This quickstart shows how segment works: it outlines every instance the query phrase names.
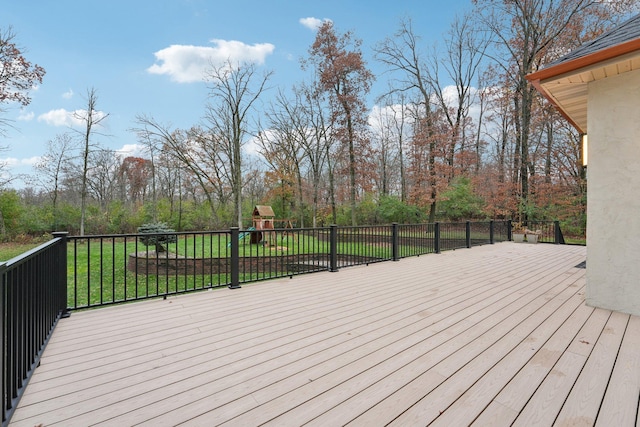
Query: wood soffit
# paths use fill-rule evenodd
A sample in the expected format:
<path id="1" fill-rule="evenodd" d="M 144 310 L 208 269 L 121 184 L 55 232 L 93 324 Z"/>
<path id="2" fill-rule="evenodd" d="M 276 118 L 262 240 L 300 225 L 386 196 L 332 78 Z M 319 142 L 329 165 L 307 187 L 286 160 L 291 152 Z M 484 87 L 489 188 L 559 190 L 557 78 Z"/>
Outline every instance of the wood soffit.
<path id="1" fill-rule="evenodd" d="M 527 78 L 541 94 L 557 107 L 566 119 L 581 133 L 587 133 L 587 89 L 590 82 L 640 69 L 640 38 L 639 38 L 574 59 L 558 63 L 528 75 Z"/>

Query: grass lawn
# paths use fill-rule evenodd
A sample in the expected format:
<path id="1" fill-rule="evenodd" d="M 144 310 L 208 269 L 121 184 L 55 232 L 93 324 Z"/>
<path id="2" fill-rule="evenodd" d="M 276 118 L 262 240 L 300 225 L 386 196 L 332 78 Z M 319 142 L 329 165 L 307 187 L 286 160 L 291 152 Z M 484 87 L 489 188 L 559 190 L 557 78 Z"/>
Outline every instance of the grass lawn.
<path id="1" fill-rule="evenodd" d="M 146 275 L 127 269 L 131 254 L 148 252 L 153 259 L 156 255 L 154 247 L 146 247 L 133 237 L 128 238 L 70 239 L 68 246 L 68 306 L 73 307 L 82 307 L 167 294 L 227 285 L 231 280 L 227 273 L 186 274 L 175 272 L 159 275 L 152 267 Z M 249 238 L 239 240 L 239 257 L 265 258 L 261 271 L 240 271 L 240 283 L 272 278 L 288 274 L 283 268 L 285 261 L 276 261 L 273 257 L 282 257 L 288 255 L 329 254 L 328 236 L 291 232 L 287 235 L 271 236 L 272 245 L 251 244 Z M 226 265 L 226 258 L 230 257 L 229 236 L 225 233 L 199 235 L 179 235 L 176 242 L 165 244 L 169 259 L 181 257 L 210 259 L 212 264 L 220 263 Z M 366 241 L 338 242 L 338 254 L 387 259 L 391 258 L 391 245 L 374 238 Z M 401 255 L 414 255 L 401 250 Z"/>
<path id="2" fill-rule="evenodd" d="M 37 243 L 0 243 L 0 261 L 6 261 L 17 256 L 22 254 L 40 245 Z"/>
<path id="3" fill-rule="evenodd" d="M 155 246 L 147 247 L 139 242 L 133 237 L 128 238 L 80 239 L 70 239 L 68 246 L 68 306 L 79 307 L 167 294 L 227 285 L 231 281 L 227 273 L 184 274 L 180 273 L 158 274 L 152 269 L 146 274 L 135 273 L 127 268 L 130 254 L 148 253 L 151 258 L 155 258 Z M 179 235 L 177 241 L 163 245 L 169 253 L 168 259 L 182 257 L 211 259 L 214 264 L 220 259 L 224 259 L 223 265 L 230 254 L 229 237 L 227 233 L 197 235 Z M 291 233 L 287 236 L 274 239 L 274 246 L 258 244 L 251 244 L 248 238 L 239 240 L 239 256 L 256 258 L 278 256 L 289 254 L 324 253 L 328 252 L 328 243 L 302 233 Z M 266 279 L 282 273 L 275 271 L 271 273 L 244 272 L 240 277 L 241 282 Z"/>
<path id="4" fill-rule="evenodd" d="M 179 233 L 175 241 L 162 244 L 169 254 L 167 259 L 192 258 L 205 259 L 207 264 L 218 267 L 201 271 L 194 260 L 189 273 L 176 271 L 175 263 L 170 263 L 158 270 L 157 263 L 165 255 L 157 255 L 155 246 L 146 246 L 135 236 L 111 236 L 96 238 L 89 236 L 85 238 L 71 237 L 68 242 L 67 286 L 69 307 L 78 308 L 227 285 L 231 281 L 227 269 L 227 260 L 231 255 L 230 234 L 226 232 L 208 233 Z M 239 256 L 243 259 L 253 259 L 254 268 L 242 261 L 244 269 L 240 271 L 240 283 L 267 279 L 295 273 L 300 270 L 289 271 L 288 263 L 294 262 L 286 255 L 299 256 L 316 253 L 326 257 L 330 250 L 328 229 L 318 232 L 288 231 L 285 235 L 280 232 L 265 232 L 263 237 L 271 244 L 251 244 L 249 234 L 239 240 Z M 387 229 L 362 228 L 338 233 L 337 253 L 341 256 L 354 257 L 346 263 L 353 265 L 370 258 L 379 260 L 390 259 L 392 255 L 391 236 Z M 399 244 L 397 255 L 401 257 L 420 255 L 434 251 L 433 232 L 429 227 L 403 227 L 398 232 Z M 465 235 L 464 223 L 441 229 L 441 250 L 464 246 Z M 0 257 L 6 260 L 34 248 L 38 244 L 0 244 Z M 472 229 L 472 239 L 487 240 L 486 232 Z M 147 267 L 146 257 L 156 259 L 152 267 Z M 133 272 L 128 268 L 130 260 L 136 267 Z"/>

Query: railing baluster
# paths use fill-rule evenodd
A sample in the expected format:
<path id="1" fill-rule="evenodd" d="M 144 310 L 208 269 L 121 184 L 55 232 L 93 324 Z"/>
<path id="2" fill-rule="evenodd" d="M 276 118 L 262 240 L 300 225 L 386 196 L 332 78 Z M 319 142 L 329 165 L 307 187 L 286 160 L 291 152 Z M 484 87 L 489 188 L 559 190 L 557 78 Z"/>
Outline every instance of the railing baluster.
<path id="1" fill-rule="evenodd" d="M 7 423 L 14 411 L 27 383 L 39 361 L 42 353 L 57 321 L 66 311 L 67 300 L 66 295 L 67 283 L 66 240 L 59 236 L 44 244 L 6 262 L 0 264 L 0 317 L 2 321 L 0 327 L 0 340 L 3 350 L 0 377 L 2 392 L 2 424 Z"/>
<path id="2" fill-rule="evenodd" d="M 138 258 L 130 250 L 138 251 L 139 235 L 95 236 L 70 237 L 74 242 L 70 272 L 74 276 L 71 280 L 69 302 L 70 308 L 92 307 L 136 299 L 148 298 L 232 284 L 237 273 L 237 284 L 321 270 L 338 271 L 339 267 L 391 260 L 397 261 L 401 258 L 503 241 L 508 228 L 508 221 L 467 222 L 373 226 L 331 226 L 326 228 L 296 229 L 280 229 L 268 230 L 277 237 L 267 237 L 274 248 L 241 241 L 239 228 L 232 238 L 229 232 L 175 232 L 176 239 L 166 246 L 170 255 L 166 258 L 159 253 L 146 260 L 142 252 Z M 237 258 L 230 258 L 232 249 L 238 252 Z M 135 240 L 129 248 L 127 238 Z M 106 256 L 112 256 L 112 262 L 108 262 Z M 127 289 L 131 282 L 136 288 Z M 114 272 L 116 266 L 124 271 Z M 237 264 L 237 271 L 233 271 L 233 264 Z M 151 256 L 150 247 L 145 250 Z"/>
<path id="3" fill-rule="evenodd" d="M 338 253 L 337 255 L 338 247 L 338 225 L 331 225 L 330 228 L 329 255 L 330 253 L 330 272 L 338 272 Z"/>
<path id="4" fill-rule="evenodd" d="M 489 238 L 490 244 L 494 244 L 495 243 L 494 234 L 494 222 L 492 219 L 489 224 Z"/>
<path id="5" fill-rule="evenodd" d="M 400 259 L 399 254 L 398 228 L 398 224 L 393 222 L 392 227 L 392 259 L 393 261 L 397 261 Z"/>
<path id="6" fill-rule="evenodd" d="M 231 249 L 231 283 L 229 286 L 230 289 L 237 289 L 241 287 L 239 284 L 239 227 L 233 227 L 230 229 Z"/>

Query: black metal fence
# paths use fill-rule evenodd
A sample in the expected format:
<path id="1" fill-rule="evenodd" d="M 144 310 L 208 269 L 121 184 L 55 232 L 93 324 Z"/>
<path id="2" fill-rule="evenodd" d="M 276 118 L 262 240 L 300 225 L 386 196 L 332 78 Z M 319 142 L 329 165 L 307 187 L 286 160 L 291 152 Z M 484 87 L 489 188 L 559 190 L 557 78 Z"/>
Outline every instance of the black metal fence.
<path id="1" fill-rule="evenodd" d="M 509 239 L 509 221 L 504 221 L 474 222 L 350 227 L 336 226 L 313 228 L 261 230 L 241 230 L 237 228 L 221 231 L 193 232 L 177 232 L 166 234 L 139 234 L 68 237 L 68 308 L 78 309 L 226 286 L 236 288 L 245 283 L 320 271 L 337 271 L 341 268 L 481 245 Z M 156 241 L 161 243 L 144 245 Z"/>
<path id="2" fill-rule="evenodd" d="M 105 305 L 225 286 L 237 288 L 244 283 L 319 271 L 335 272 L 344 267 L 386 261 L 396 261 L 402 258 L 511 240 L 511 221 L 473 222 L 351 227 L 338 227 L 262 230 L 238 230 L 153 234 L 140 234 L 67 237 L 67 233 L 55 233 L 51 241 L 5 263 L 0 263 L 2 305 L 0 311 L 3 352 L 2 361 L 2 425 L 7 424 L 57 322 L 71 310 Z M 553 224 L 553 243 L 561 243 L 562 235 L 558 222 Z M 549 225 L 545 225 L 542 241 L 549 241 Z"/>
<path id="3" fill-rule="evenodd" d="M 559 221 L 528 221 L 526 228 L 538 234 L 538 242 L 545 243 L 552 243 L 565 244 L 565 240 L 561 229 Z"/>
<path id="4" fill-rule="evenodd" d="M 56 324 L 61 317 L 66 315 L 67 299 L 67 254 L 65 233 L 54 234 L 54 239 L 4 263 L 0 263 L 0 297 L 2 301 L 0 308 L 2 352 L 2 368 L 0 372 L 2 387 L 2 426 L 7 424 L 36 366 Z"/>

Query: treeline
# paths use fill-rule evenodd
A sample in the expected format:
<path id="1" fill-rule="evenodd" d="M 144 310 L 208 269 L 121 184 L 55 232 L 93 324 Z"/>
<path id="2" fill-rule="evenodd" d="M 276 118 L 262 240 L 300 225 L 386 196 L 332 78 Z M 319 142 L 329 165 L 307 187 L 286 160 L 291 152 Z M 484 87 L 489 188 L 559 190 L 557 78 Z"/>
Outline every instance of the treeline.
<path id="1" fill-rule="evenodd" d="M 375 77 L 368 68 L 360 42 L 352 32 L 340 33 L 330 21 L 322 25 L 303 65 L 310 78 L 286 88 L 268 88 L 271 75 L 252 64 L 224 63 L 208 71 L 208 99 L 203 120 L 188 129 L 173 128 L 145 114 L 138 115 L 132 128 L 143 154 L 124 158 L 94 142 L 95 132 L 56 135 L 38 166 L 33 187 L 19 191 L 5 191 L 0 197 L 5 235 L 45 233 L 54 229 L 92 234 L 133 232 L 143 223 L 164 222 L 176 230 L 218 229 L 236 225 L 248 227 L 255 204 L 271 204 L 278 218 L 287 219 L 299 227 L 337 224 L 413 223 L 426 221 L 495 218 L 564 220 L 566 226 L 581 228 L 585 222 L 586 174 L 581 162 L 580 135 L 544 101 L 527 81 L 525 76 L 616 24 L 635 6 L 633 1 L 541 0 L 492 1 L 478 0 L 470 13 L 454 22 L 438 49 L 430 49 L 407 18 L 401 21 L 397 32 L 376 44 L 369 56 L 383 64 L 388 72 Z M 369 94 L 375 79 L 388 79 L 388 91 L 378 94 Z M 278 92 L 268 106 L 259 105 L 267 90 Z M 366 101 L 373 95 L 378 97 L 373 109 Z M 91 113 L 81 118 L 89 125 Z"/>

